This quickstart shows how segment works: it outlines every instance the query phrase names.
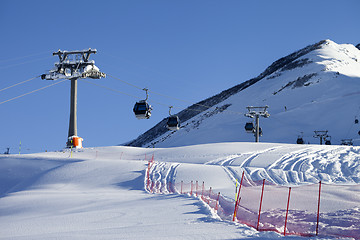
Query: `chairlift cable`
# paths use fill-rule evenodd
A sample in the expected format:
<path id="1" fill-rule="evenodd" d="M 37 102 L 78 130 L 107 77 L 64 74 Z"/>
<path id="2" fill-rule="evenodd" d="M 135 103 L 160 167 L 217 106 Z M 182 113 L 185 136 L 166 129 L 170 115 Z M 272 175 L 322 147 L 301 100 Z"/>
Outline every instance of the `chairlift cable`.
<path id="1" fill-rule="evenodd" d="M 5 90 L 9 89 L 18 85 L 20 85 L 24 83 L 28 82 L 41 76 L 37 76 L 26 80 L 12 85 L 4 88 L 2 89 L 0 89 L 0 93 L 1 92 Z"/>
<path id="2" fill-rule="evenodd" d="M 7 102 L 17 99 L 22 97 L 36 92 L 47 88 L 58 84 L 67 80 L 68 79 L 63 79 L 65 80 L 62 80 L 58 82 L 56 82 L 50 85 L 40 88 L 24 94 L 18 96 L 4 101 L 2 102 L 0 102 L 0 105 Z"/>

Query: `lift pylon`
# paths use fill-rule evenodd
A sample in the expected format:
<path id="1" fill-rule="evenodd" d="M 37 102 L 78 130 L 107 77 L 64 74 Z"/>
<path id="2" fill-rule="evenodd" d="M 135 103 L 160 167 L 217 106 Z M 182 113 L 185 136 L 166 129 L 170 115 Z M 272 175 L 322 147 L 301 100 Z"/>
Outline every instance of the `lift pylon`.
<path id="1" fill-rule="evenodd" d="M 266 118 L 267 118 L 271 115 L 267 112 L 267 110 L 269 106 L 259 107 L 250 106 L 246 107 L 248 109 L 248 113 L 244 114 L 246 117 L 255 118 L 255 122 L 256 122 L 254 131 L 255 130 L 254 134 L 255 138 L 255 142 L 259 142 L 260 131 L 260 127 L 259 120 L 260 116 Z"/>
<path id="2" fill-rule="evenodd" d="M 70 112 L 69 129 L 68 134 L 67 147 L 69 148 L 76 147 L 74 148 L 82 147 L 82 138 L 77 137 L 77 80 L 80 78 L 89 78 L 98 79 L 107 77 L 105 73 L 100 72 L 99 68 L 95 66 L 95 62 L 93 60 L 89 60 L 91 54 L 97 52 L 97 50 L 89 48 L 88 50 L 77 51 L 61 51 L 60 49 L 52 54 L 59 57 L 59 62 L 55 63 L 55 68 L 49 71 L 49 73 L 41 75 L 41 78 L 47 80 L 67 79 L 71 80 Z"/>

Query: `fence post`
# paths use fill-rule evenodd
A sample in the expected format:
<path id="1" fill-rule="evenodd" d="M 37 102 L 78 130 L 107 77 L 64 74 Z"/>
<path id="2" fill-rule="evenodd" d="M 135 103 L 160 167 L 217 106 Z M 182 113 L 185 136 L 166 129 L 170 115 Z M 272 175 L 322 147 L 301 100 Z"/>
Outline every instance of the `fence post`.
<path id="1" fill-rule="evenodd" d="M 288 199 L 287 204 L 286 215 L 285 220 L 284 233 L 284 237 L 286 234 L 286 229 L 287 223 L 288 213 L 290 200 L 291 188 L 290 186 L 289 188 Z"/>
<path id="2" fill-rule="evenodd" d="M 235 203 L 235 207 L 233 217 L 233 221 L 235 221 L 237 210 L 239 203 L 240 197 L 240 193 L 243 180 L 244 175 L 244 171 L 243 171 L 240 183 L 239 189 L 237 194 L 237 198 Z"/>
<path id="3" fill-rule="evenodd" d="M 204 185 L 204 181 L 203 180 L 202 187 L 202 196 L 200 197 L 204 198 L 203 197 L 205 186 Z"/>
<path id="4" fill-rule="evenodd" d="M 193 188 L 193 181 L 191 181 L 191 187 L 190 196 L 192 196 Z"/>
<path id="5" fill-rule="evenodd" d="M 183 194 L 183 181 L 181 181 L 181 192 L 179 193 Z"/>
<path id="6" fill-rule="evenodd" d="M 260 219 L 261 209 L 263 197 L 263 193 L 264 189 L 265 179 L 263 179 L 262 190 L 260 202 L 259 211 L 257 225 L 257 232 L 259 229 L 259 225 Z"/>
<path id="7" fill-rule="evenodd" d="M 216 212 L 218 210 L 219 202 L 220 193 L 219 191 L 218 195 L 215 208 Z"/>
<path id="8" fill-rule="evenodd" d="M 196 198 L 198 195 L 198 180 L 196 180 Z"/>
<path id="9" fill-rule="evenodd" d="M 321 180 L 319 183 L 319 188 L 318 201 L 318 205 L 317 218 L 316 233 L 317 236 L 318 234 L 319 220 L 320 204 L 321 188 Z"/>

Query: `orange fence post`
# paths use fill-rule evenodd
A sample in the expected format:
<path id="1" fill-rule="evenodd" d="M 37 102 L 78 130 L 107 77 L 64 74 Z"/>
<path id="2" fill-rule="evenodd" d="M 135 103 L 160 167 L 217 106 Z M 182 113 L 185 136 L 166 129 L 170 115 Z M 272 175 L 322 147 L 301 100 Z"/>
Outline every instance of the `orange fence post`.
<path id="1" fill-rule="evenodd" d="M 290 199 L 291 187 L 289 187 L 288 199 L 287 203 L 287 207 L 285 220 L 284 233 L 284 237 L 286 234 L 286 230 L 287 222 L 288 214 Z"/>
<path id="2" fill-rule="evenodd" d="M 236 201 L 235 203 L 235 207 L 233 217 L 233 221 L 235 221 L 237 210 L 239 204 L 240 198 L 240 193 L 243 180 L 244 175 L 244 171 L 243 171 L 241 179 L 239 188 Z"/>

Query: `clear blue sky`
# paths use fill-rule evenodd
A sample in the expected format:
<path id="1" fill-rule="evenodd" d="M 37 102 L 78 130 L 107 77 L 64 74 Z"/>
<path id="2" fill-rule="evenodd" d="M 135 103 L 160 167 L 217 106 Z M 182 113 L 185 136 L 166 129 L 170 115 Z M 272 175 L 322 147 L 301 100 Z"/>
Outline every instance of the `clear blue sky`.
<path id="1" fill-rule="evenodd" d="M 99 52 L 91 57 L 102 71 L 141 87 L 147 87 L 152 91 L 190 101 L 186 103 L 152 94 L 149 99 L 154 108 L 152 117 L 148 120 L 136 120 L 131 109 L 138 98 L 120 94 L 79 81 L 78 102 L 78 135 L 83 138 L 85 147 L 117 145 L 133 139 L 168 116 L 168 105 L 175 105 L 173 114 L 196 102 L 258 75 L 274 61 L 301 48 L 324 39 L 330 39 L 338 43 L 360 44 L 359 17 L 360 2 L 356 0 L 335 1 L 331 0 L 303 0 L 299 1 L 279 0 L 246 1 L 218 0 L 170 1 L 166 0 L 108 1 L 14 1 L 0 0 L 0 89 L 39 75 L 52 68 L 58 59 L 51 54 L 58 50 L 80 50 L 95 47 Z M 10 147 L 11 153 L 17 153 L 20 140 L 23 153 L 59 150 L 64 147 L 67 139 L 69 115 L 70 82 L 67 81 L 43 90 L 0 105 L 1 117 L 0 153 Z M 53 83 L 39 78 L 0 92 L 0 102 L 49 85 Z M 87 80 L 143 99 L 144 92 L 109 77 L 101 80 Z"/>

